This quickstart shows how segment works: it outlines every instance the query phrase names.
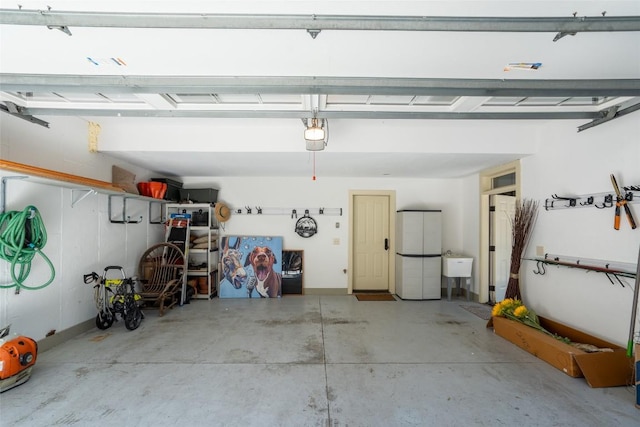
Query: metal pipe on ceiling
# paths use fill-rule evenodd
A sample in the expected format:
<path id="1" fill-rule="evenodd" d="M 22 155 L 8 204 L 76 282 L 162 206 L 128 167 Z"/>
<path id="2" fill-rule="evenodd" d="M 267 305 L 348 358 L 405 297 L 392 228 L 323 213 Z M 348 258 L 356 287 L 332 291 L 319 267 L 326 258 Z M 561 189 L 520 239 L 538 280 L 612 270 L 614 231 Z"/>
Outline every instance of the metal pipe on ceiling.
<path id="1" fill-rule="evenodd" d="M 640 102 L 639 102 L 632 105 L 622 109 L 614 108 L 610 110 L 606 110 L 599 113 L 599 117 L 590 122 L 585 124 L 578 127 L 578 132 L 580 132 L 588 129 L 605 123 L 612 120 L 619 118 L 623 116 L 634 112 L 640 110 Z"/>
<path id="2" fill-rule="evenodd" d="M 258 119 L 267 118 L 283 118 L 287 119 L 296 118 L 304 119 L 309 117 L 309 111 L 305 110 L 181 110 L 161 110 L 135 109 L 125 110 L 90 108 L 73 109 L 28 107 L 22 107 L 21 114 L 45 116 L 122 117 L 196 118 L 238 118 L 243 119 L 254 118 Z M 332 111 L 322 110 L 317 113 L 317 118 L 328 119 L 363 119 L 426 120 L 533 120 L 576 119 L 595 120 L 602 116 L 599 112 L 570 111 L 546 112 L 409 112 L 387 111 Z"/>
<path id="3" fill-rule="evenodd" d="M 102 93 L 146 93 L 233 94 L 339 94 L 362 95 L 481 96 L 515 96 L 530 97 L 543 96 L 566 97 L 621 96 L 640 96 L 640 79 L 585 79 L 581 80 L 483 79 L 403 78 L 295 76 L 150 76 L 80 75 L 59 75 L 0 73 L 0 87 L 6 92 L 28 91 Z"/>
<path id="4" fill-rule="evenodd" d="M 534 17 L 468 17 L 446 16 L 330 15 L 298 14 L 204 14 L 105 12 L 87 12 L 19 9 L 0 9 L 0 24 L 9 25 L 30 25 L 66 28 L 71 27 L 205 29 L 329 30 L 390 31 L 512 32 L 560 32 L 565 33 L 592 32 L 640 31 L 640 16 L 614 16 Z"/>

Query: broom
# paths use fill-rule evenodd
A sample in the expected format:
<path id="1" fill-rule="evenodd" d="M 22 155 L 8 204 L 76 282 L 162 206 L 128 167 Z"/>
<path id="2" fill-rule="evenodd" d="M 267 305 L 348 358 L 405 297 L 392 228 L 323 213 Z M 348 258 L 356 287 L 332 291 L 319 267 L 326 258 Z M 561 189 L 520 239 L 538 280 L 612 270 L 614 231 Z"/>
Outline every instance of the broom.
<path id="1" fill-rule="evenodd" d="M 515 214 L 512 223 L 512 245 L 510 274 L 507 288 L 505 294 L 505 298 L 510 298 L 522 300 L 519 284 L 519 272 L 523 253 L 526 248 L 537 216 L 538 202 L 528 199 L 524 199 L 521 203 L 517 204 L 515 210 Z"/>

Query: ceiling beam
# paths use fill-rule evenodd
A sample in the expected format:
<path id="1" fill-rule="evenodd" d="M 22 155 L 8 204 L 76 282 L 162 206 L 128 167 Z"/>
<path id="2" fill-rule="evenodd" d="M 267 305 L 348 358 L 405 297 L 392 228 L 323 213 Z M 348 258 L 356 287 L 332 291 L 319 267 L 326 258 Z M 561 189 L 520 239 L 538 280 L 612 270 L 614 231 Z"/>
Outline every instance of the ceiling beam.
<path id="1" fill-rule="evenodd" d="M 613 106 L 606 110 L 599 113 L 600 117 L 590 122 L 585 124 L 578 127 L 578 132 L 594 127 L 623 116 L 640 110 L 640 102 L 628 106 L 625 108 L 621 109 L 617 106 Z"/>
<path id="2" fill-rule="evenodd" d="M 13 116 L 47 128 L 49 127 L 49 123 L 34 116 L 26 112 L 24 108 L 16 105 L 8 101 L 5 101 L 5 105 L 0 104 L 0 112 L 4 112 Z"/>
<path id="3" fill-rule="evenodd" d="M 457 79 L 423 78 L 332 77 L 222 76 L 119 76 L 97 75 L 55 75 L 0 73 L 0 86 L 4 92 L 62 92 L 111 94 L 116 93 L 139 94 L 143 93 L 234 94 L 330 94 L 460 96 L 584 97 L 607 96 L 640 96 L 640 79 L 539 80 L 525 79 Z"/>
<path id="4" fill-rule="evenodd" d="M 71 116 L 130 117 L 197 118 L 309 118 L 309 110 L 264 110 L 260 109 L 248 110 L 183 110 L 117 109 L 83 108 L 58 108 L 22 107 L 22 114 L 45 116 Z M 419 120 L 449 120 L 453 119 L 476 120 L 529 120 L 533 119 L 546 120 L 569 119 L 597 119 L 602 116 L 599 112 L 572 111 L 522 112 L 445 112 L 423 111 L 412 112 L 400 111 L 321 111 L 317 113 L 317 118 L 332 119 L 396 119 Z"/>
<path id="5" fill-rule="evenodd" d="M 483 17 L 431 16 L 405 16 L 282 14 L 200 14 L 109 12 L 87 12 L 19 9 L 0 9 L 0 24 L 42 26 L 54 28 L 84 27 L 121 28 L 160 28 L 215 29 L 326 30 L 394 31 L 530 32 L 560 32 L 564 33 L 589 32 L 640 31 L 640 16 L 609 17 L 605 16 L 537 17 Z"/>

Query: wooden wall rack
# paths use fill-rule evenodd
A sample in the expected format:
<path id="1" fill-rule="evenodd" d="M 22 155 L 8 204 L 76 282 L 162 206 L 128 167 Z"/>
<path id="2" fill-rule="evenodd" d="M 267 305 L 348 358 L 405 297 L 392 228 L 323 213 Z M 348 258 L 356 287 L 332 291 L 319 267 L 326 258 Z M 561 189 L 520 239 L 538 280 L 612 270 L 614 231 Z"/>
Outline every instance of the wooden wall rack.
<path id="1" fill-rule="evenodd" d="M 541 258 L 525 258 L 523 259 L 536 262 L 536 268 L 534 274 L 542 275 L 546 274 L 546 265 L 552 265 L 562 267 L 573 268 L 605 274 L 611 283 L 615 284 L 612 276 L 616 279 L 617 283 L 624 287 L 625 286 L 620 277 L 635 279 L 637 275 L 636 270 L 636 266 L 631 264 L 602 260 L 589 260 L 572 257 L 546 254 Z"/>
<path id="2" fill-rule="evenodd" d="M 0 169 L 25 175 L 12 175 L 2 177 L 0 187 L 0 214 L 6 211 L 6 194 L 8 182 L 17 179 L 27 179 L 31 182 L 71 189 L 71 206 L 72 208 L 90 195 L 103 194 L 109 195 L 108 204 L 110 222 L 120 224 L 130 224 L 142 222 L 142 217 L 138 220 L 132 220 L 130 215 L 127 215 L 127 199 L 143 200 L 149 203 L 149 224 L 162 224 L 162 209 L 160 209 L 160 219 L 152 220 L 153 205 L 157 204 L 161 206 L 169 202 L 164 200 L 128 193 L 121 188 L 107 182 L 19 163 L 0 159 Z M 114 218 L 112 211 L 112 198 L 122 199 L 122 212 L 120 217 Z"/>

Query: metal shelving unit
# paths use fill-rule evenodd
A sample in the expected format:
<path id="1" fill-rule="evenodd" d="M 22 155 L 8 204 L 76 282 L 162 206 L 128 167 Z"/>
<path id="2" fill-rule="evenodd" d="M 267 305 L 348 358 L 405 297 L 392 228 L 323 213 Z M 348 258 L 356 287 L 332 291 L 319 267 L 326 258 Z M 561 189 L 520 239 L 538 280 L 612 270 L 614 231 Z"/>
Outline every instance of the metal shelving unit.
<path id="1" fill-rule="evenodd" d="M 218 289 L 218 274 L 219 254 L 218 241 L 219 237 L 218 226 L 214 216 L 214 206 L 210 204 L 180 204 L 170 203 L 165 205 L 167 221 L 171 221 L 171 214 L 188 216 L 183 244 L 184 250 L 188 265 L 187 272 L 187 283 L 196 280 L 196 292 L 192 298 L 199 299 L 209 299 L 217 295 Z M 204 223 L 195 220 L 200 218 L 204 219 Z"/>

